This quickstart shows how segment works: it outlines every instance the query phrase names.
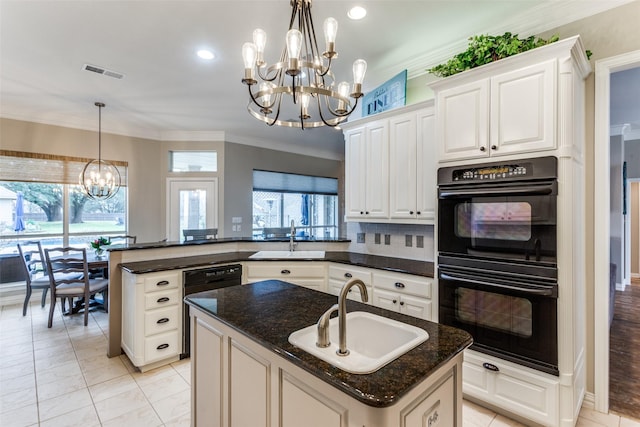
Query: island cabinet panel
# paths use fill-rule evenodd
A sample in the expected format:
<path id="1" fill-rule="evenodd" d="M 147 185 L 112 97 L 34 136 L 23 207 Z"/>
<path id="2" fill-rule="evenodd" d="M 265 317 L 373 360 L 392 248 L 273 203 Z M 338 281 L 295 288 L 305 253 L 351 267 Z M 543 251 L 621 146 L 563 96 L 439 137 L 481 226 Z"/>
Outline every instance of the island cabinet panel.
<path id="1" fill-rule="evenodd" d="M 122 327 L 122 336 L 121 347 L 129 357 L 133 365 L 145 371 L 178 359 L 182 351 L 181 343 L 182 339 L 182 302 L 180 298 L 181 294 L 181 270 L 174 270 L 157 273 L 139 274 L 122 273 L 123 294 Z"/>
<path id="2" fill-rule="evenodd" d="M 427 390 L 428 397 L 422 400 L 416 402 L 415 406 L 409 406 L 406 411 L 401 414 L 401 419 L 404 426 L 423 426 L 427 427 L 448 426 L 452 426 L 456 425 L 456 415 L 455 400 L 450 398 L 455 392 L 455 380 L 453 374 L 445 378 L 441 384 L 434 385 L 435 391 L 431 390 Z"/>
<path id="3" fill-rule="evenodd" d="M 281 262 L 262 261 L 258 262 L 249 262 L 245 263 L 246 284 L 266 280 L 282 280 L 316 290 L 323 291 L 327 291 L 326 280 L 326 263 L 322 262 Z"/>
<path id="4" fill-rule="evenodd" d="M 321 394 L 316 390 L 310 387 L 285 371 L 281 371 L 282 397 L 281 413 L 282 427 L 297 427 L 301 426 L 310 427 L 348 427 L 347 409 L 328 397 Z"/>
<path id="5" fill-rule="evenodd" d="M 251 426 L 256 427 L 266 427 L 270 425 L 269 415 L 270 401 L 270 374 L 271 370 L 269 361 L 261 357 L 235 340 L 230 339 L 229 375 L 230 417 L 230 426 L 235 427 Z M 247 402 L 251 402 L 248 408 Z"/>
<path id="6" fill-rule="evenodd" d="M 203 426 L 218 427 L 223 426 L 223 377 L 223 362 L 225 355 L 223 350 L 225 346 L 223 333 L 201 318 L 198 313 L 191 317 L 192 324 L 191 329 L 191 380 L 192 388 L 191 409 L 193 426 Z"/>

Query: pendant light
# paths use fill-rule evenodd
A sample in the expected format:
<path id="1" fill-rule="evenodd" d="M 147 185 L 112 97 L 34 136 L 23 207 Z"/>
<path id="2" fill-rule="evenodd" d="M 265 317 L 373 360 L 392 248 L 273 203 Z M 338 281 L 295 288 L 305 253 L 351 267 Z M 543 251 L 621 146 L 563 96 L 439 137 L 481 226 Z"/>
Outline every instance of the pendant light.
<path id="1" fill-rule="evenodd" d="M 119 190 L 121 181 L 121 177 L 117 167 L 107 161 L 101 159 L 101 110 L 106 104 L 99 102 L 95 102 L 95 106 L 99 109 L 98 151 L 98 159 L 89 161 L 84 167 L 79 176 L 79 184 L 84 194 L 91 199 L 100 200 L 106 200 L 112 198 Z"/>

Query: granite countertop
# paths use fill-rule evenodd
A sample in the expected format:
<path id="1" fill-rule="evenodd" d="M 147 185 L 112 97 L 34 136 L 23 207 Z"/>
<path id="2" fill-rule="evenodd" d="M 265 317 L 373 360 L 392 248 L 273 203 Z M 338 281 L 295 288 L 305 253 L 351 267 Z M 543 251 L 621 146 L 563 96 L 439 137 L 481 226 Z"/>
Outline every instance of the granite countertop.
<path id="1" fill-rule="evenodd" d="M 279 261 L 296 262 L 307 261 L 333 262 L 410 274 L 427 277 L 434 277 L 434 262 L 404 259 L 348 252 L 337 252 L 325 251 L 325 258 L 307 259 L 302 258 L 290 259 L 263 259 L 257 260 L 249 258 L 256 251 L 241 251 L 206 255 L 202 255 L 185 257 L 133 262 L 127 262 L 120 264 L 121 269 L 134 274 L 142 274 L 177 269 L 195 268 L 235 262 L 252 261 L 262 262 Z"/>
<path id="2" fill-rule="evenodd" d="M 111 245 L 105 248 L 108 251 L 123 251 L 174 247 L 178 247 L 200 245 L 211 245 L 227 243 L 242 242 L 260 243 L 261 242 L 267 243 L 280 242 L 289 242 L 290 238 L 279 238 L 257 239 L 246 237 L 231 237 L 229 238 L 222 238 L 201 240 L 179 241 L 168 241 L 148 242 L 132 244 L 124 243 Z M 338 237 L 334 238 L 314 238 L 296 237 L 294 242 L 345 243 L 352 241 L 350 239 Z"/>
<path id="3" fill-rule="evenodd" d="M 377 407 L 391 406 L 416 385 L 423 381 L 444 364 L 472 343 L 472 337 L 465 331 L 378 308 L 351 300 L 346 301 L 348 311 L 365 311 L 391 318 L 425 329 L 429 334 L 428 340 L 375 372 L 368 374 L 351 374 L 313 356 L 288 342 L 288 336 L 295 331 L 316 323 L 320 316 L 332 305 L 336 303 L 336 297 L 331 295 L 277 280 L 259 282 L 188 295 L 185 299 L 186 303 L 205 312 L 289 361 L 366 405 Z"/>

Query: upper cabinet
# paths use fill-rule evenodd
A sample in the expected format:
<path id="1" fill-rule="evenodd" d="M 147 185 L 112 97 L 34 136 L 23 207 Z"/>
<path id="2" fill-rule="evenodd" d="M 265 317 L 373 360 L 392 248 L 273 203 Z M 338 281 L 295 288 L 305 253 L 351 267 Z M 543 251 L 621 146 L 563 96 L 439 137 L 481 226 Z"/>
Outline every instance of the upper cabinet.
<path id="1" fill-rule="evenodd" d="M 432 224 L 435 218 L 436 192 L 435 115 L 432 101 L 427 103 L 399 109 L 376 116 L 376 120 L 363 119 L 344 125 L 345 149 L 345 191 L 346 221 L 413 223 Z"/>
<path id="2" fill-rule="evenodd" d="M 498 156 L 556 149 L 554 134 L 556 111 L 555 87 L 556 83 L 556 60 L 551 60 L 442 90 L 437 92 L 437 130 L 441 138 L 439 146 L 440 161 L 445 161 Z"/>
<path id="3" fill-rule="evenodd" d="M 583 130 L 574 124 L 576 114 L 584 114 L 581 110 L 584 101 L 578 87 L 571 86 L 575 76 L 580 76 L 579 83 L 591 70 L 581 42 L 577 36 L 563 40 L 457 74 L 430 84 L 435 93 L 437 153 L 439 162 L 463 161 L 473 163 L 503 156 L 507 159 L 548 155 L 564 156 L 568 153 L 579 156 L 583 155 L 581 141 Z"/>

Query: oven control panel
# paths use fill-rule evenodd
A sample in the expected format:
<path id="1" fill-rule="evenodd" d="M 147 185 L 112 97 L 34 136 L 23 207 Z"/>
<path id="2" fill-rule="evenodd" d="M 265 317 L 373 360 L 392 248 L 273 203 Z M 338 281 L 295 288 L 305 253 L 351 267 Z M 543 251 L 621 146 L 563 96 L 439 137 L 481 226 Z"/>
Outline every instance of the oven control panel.
<path id="1" fill-rule="evenodd" d="M 527 177 L 532 175 L 532 168 L 530 164 L 524 163 L 526 164 L 510 164 L 479 167 L 460 169 L 454 170 L 452 175 L 453 181 L 475 181 L 498 180 Z"/>

